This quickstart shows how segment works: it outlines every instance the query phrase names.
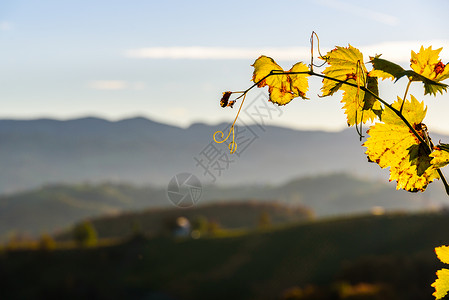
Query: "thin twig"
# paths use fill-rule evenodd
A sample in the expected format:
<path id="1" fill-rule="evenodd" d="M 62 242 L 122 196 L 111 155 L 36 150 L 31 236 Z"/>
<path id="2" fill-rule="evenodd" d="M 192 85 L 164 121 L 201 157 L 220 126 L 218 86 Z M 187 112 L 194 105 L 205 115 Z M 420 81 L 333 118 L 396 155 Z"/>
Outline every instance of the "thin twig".
<path id="1" fill-rule="evenodd" d="M 412 81 L 409 77 L 409 81 L 406 88 L 402 103 L 400 109 L 400 113 L 402 114 L 403 107 L 406 100 L 406 98 L 410 85 Z"/>
<path id="2" fill-rule="evenodd" d="M 449 185 L 445 177 L 444 176 L 444 175 L 440 169 L 437 169 L 437 171 L 442 181 L 444 186 L 445 186 L 446 193 L 449 195 Z"/>

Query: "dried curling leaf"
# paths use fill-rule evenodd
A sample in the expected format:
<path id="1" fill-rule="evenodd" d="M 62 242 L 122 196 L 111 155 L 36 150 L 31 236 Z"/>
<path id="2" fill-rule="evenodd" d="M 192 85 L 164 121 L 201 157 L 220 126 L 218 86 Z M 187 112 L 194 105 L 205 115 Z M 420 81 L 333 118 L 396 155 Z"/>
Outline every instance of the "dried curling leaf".
<path id="1" fill-rule="evenodd" d="M 229 106 L 232 107 L 234 103 L 233 101 L 229 101 L 229 99 L 232 93 L 231 91 L 227 91 L 225 92 L 224 92 L 222 97 L 220 101 L 220 106 L 224 108 L 225 107 Z"/>

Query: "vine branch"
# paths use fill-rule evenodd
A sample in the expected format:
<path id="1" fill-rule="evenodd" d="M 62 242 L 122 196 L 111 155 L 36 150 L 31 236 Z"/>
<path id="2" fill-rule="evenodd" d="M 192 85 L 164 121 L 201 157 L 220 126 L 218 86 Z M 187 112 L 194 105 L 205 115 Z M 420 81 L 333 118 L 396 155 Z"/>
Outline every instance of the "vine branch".
<path id="1" fill-rule="evenodd" d="M 402 103 L 400 111 L 398 110 L 370 90 L 363 86 L 346 81 L 330 77 L 322 74 L 316 73 L 312 70 L 308 71 L 298 72 L 285 72 L 281 71 L 271 72 L 244 91 L 243 90 L 241 95 L 233 100 L 235 101 L 243 97 L 252 89 L 260 84 L 264 80 L 270 76 L 277 75 L 307 74 L 311 76 L 316 76 L 321 78 L 331 80 L 343 84 L 358 88 L 367 93 L 368 93 L 383 104 L 394 112 L 405 124 L 424 147 L 426 154 L 428 155 L 432 152 L 432 148 L 426 142 L 422 137 L 403 115 L 402 112 L 403 103 L 405 102 L 405 96 Z M 440 177 L 445 188 L 447 194 L 449 195 L 449 185 L 444 175 L 440 169 L 436 169 Z M 406 91 L 405 95 L 406 96 L 408 89 L 410 85 L 411 81 L 409 81 Z"/>

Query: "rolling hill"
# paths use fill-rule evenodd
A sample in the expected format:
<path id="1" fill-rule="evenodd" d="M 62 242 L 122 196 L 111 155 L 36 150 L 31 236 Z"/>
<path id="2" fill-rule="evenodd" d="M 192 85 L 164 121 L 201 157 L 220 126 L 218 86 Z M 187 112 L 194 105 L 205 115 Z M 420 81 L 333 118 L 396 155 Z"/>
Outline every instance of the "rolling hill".
<path id="1" fill-rule="evenodd" d="M 10 299 L 50 299 L 54 298 L 75 299 L 165 299 L 178 300 L 201 299 L 262 299 L 355 299 L 412 300 L 433 299 L 431 283 L 435 280 L 435 272 L 440 266 L 433 250 L 435 246 L 449 243 L 447 232 L 449 218 L 447 214 L 399 215 L 370 216 L 330 219 L 294 225 L 269 231 L 258 231 L 243 235 L 217 238 L 183 239 L 157 238 L 149 240 L 135 239 L 123 244 L 105 247 L 79 249 L 0 251 L 0 287 L 3 297 Z"/>
<path id="2" fill-rule="evenodd" d="M 244 230 L 255 229 L 261 226 L 269 227 L 295 223 L 309 220 L 313 218 L 313 212 L 305 207 L 298 205 L 294 206 L 268 201 L 263 202 L 254 200 L 252 201 L 237 201 L 206 204 L 188 209 L 168 208 L 151 209 L 135 212 L 130 212 L 115 216 L 105 216 L 91 219 L 90 221 L 96 231 L 98 238 L 126 239 L 136 234 L 141 234 L 147 236 L 155 236 L 163 234 L 170 234 L 177 219 L 181 217 L 188 219 L 192 225 L 199 220 L 203 222 L 202 226 L 204 231 L 208 231 L 208 224 L 213 223 L 216 228 L 230 230 L 237 229 Z M 56 236 L 56 240 L 73 240 L 72 229 Z M 260 223 L 262 218 L 264 218 L 264 224 Z"/>

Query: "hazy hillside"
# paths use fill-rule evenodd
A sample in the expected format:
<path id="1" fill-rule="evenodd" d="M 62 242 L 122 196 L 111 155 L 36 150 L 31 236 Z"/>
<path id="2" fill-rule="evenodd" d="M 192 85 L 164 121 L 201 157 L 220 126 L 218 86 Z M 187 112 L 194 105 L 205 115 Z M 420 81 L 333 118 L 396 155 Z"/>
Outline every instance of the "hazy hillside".
<path id="1" fill-rule="evenodd" d="M 200 219 L 204 220 L 206 227 L 208 223 L 214 223 L 218 228 L 229 229 L 255 229 L 260 226 L 261 218 L 265 218 L 264 225 L 269 226 L 292 223 L 309 220 L 313 217 L 313 213 L 305 207 L 299 206 L 289 206 L 285 204 L 272 202 L 263 202 L 254 200 L 252 201 L 239 201 L 225 202 L 201 205 L 190 209 L 167 208 L 165 209 L 152 209 L 131 213 L 126 213 L 116 216 L 108 216 L 92 219 L 91 222 L 95 229 L 99 238 L 128 238 L 137 233 L 140 233 L 146 236 L 151 236 L 171 233 L 171 229 L 177 218 L 182 217 L 187 218 L 192 225 Z M 74 239 L 70 230 L 69 232 L 57 235 L 59 240 Z"/>
<path id="2" fill-rule="evenodd" d="M 87 217 L 116 214 L 125 210 L 136 210 L 153 205 L 152 199 L 160 202 L 162 198 L 166 204 L 165 190 L 148 187 L 138 187 L 122 184 L 101 184 L 95 185 L 83 184 L 75 185 L 50 185 L 31 191 L 0 197 L 0 237 L 13 232 L 23 232 L 34 235 L 44 232 L 50 233 L 56 230 L 62 230 L 79 220 Z"/>
<path id="3" fill-rule="evenodd" d="M 449 216 L 444 214 L 424 214 L 420 215 L 397 215 L 362 217 L 311 222 L 266 232 L 256 232 L 235 237 L 176 240 L 161 238 L 149 240 L 133 240 L 125 244 L 98 248 L 45 251 L 0 251 L 0 288 L 7 299 L 56 299 L 169 299 L 173 300 L 206 299 L 270 300 L 275 299 L 352 299 L 413 300 L 432 299 L 433 288 L 429 285 L 436 279 L 435 271 L 441 268 L 433 250 L 435 246 L 449 243 L 447 232 Z M 349 297 L 347 291 L 353 291 L 353 295 Z M 309 297 L 299 298 L 304 293 Z"/>
<path id="4" fill-rule="evenodd" d="M 45 119 L 24 121 L 12 120 L 0 120 L 0 194 L 38 187 L 44 184 L 64 182 L 68 183 L 88 181 L 101 182 L 107 180 L 143 184 L 161 185 L 165 187 L 173 176 L 181 172 L 189 172 L 195 174 L 205 185 L 211 183 L 214 175 L 217 184 L 239 184 L 258 183 L 279 184 L 296 177 L 342 171 L 372 178 L 378 178 L 386 175 L 377 165 L 367 163 L 366 157 L 355 130 L 350 129 L 337 133 L 302 131 L 264 125 L 264 126 L 237 127 L 237 135 L 238 151 L 234 156 L 229 155 L 226 144 L 211 144 L 213 133 L 217 130 L 224 130 L 229 124 L 210 126 L 202 124 L 195 124 L 185 129 L 159 123 L 143 118 L 136 118 L 113 122 L 96 118 L 84 118 L 65 121 Z M 200 166 L 207 164 L 205 153 L 213 154 L 220 150 L 219 166 L 212 163 L 206 169 Z M 449 140 L 449 138 L 435 135 L 435 139 Z"/>
<path id="5" fill-rule="evenodd" d="M 237 198 L 272 199 L 277 199 L 283 202 L 301 204 L 311 208 L 317 217 L 368 212 L 375 206 L 381 206 L 388 210 L 412 210 L 427 209 L 447 205 L 448 198 L 442 187 L 437 183 L 425 193 L 412 193 L 396 190 L 394 185 L 387 183 L 389 181 L 364 179 L 344 173 L 314 176 L 299 178 L 277 186 L 238 186 L 214 190 L 204 189 L 204 199 L 233 199 Z"/>
<path id="6" fill-rule="evenodd" d="M 38 189 L 6 196 L 0 196 L 0 237 L 4 238 L 11 232 L 24 232 L 34 235 L 44 232 L 52 233 L 56 230 L 62 230 L 83 219 L 139 210 L 145 208 L 174 208 L 169 201 L 164 188 L 156 188 L 148 186 L 136 186 L 125 184 L 102 183 L 104 184 L 95 184 L 48 185 Z M 401 210 L 405 211 L 427 209 L 439 204 L 447 202 L 447 198 L 438 184 L 435 189 L 423 194 L 414 194 L 402 191 L 396 191 L 393 185 L 384 182 L 365 180 L 346 174 L 345 173 L 301 178 L 284 184 L 276 185 L 244 185 L 223 187 L 211 186 L 205 186 L 199 206 L 206 205 L 217 201 L 226 202 L 249 200 L 259 204 L 265 201 L 278 201 L 279 203 L 310 208 L 317 217 L 368 212 L 375 206 L 381 206 L 388 210 Z M 186 214 L 190 209 L 174 209 Z"/>

